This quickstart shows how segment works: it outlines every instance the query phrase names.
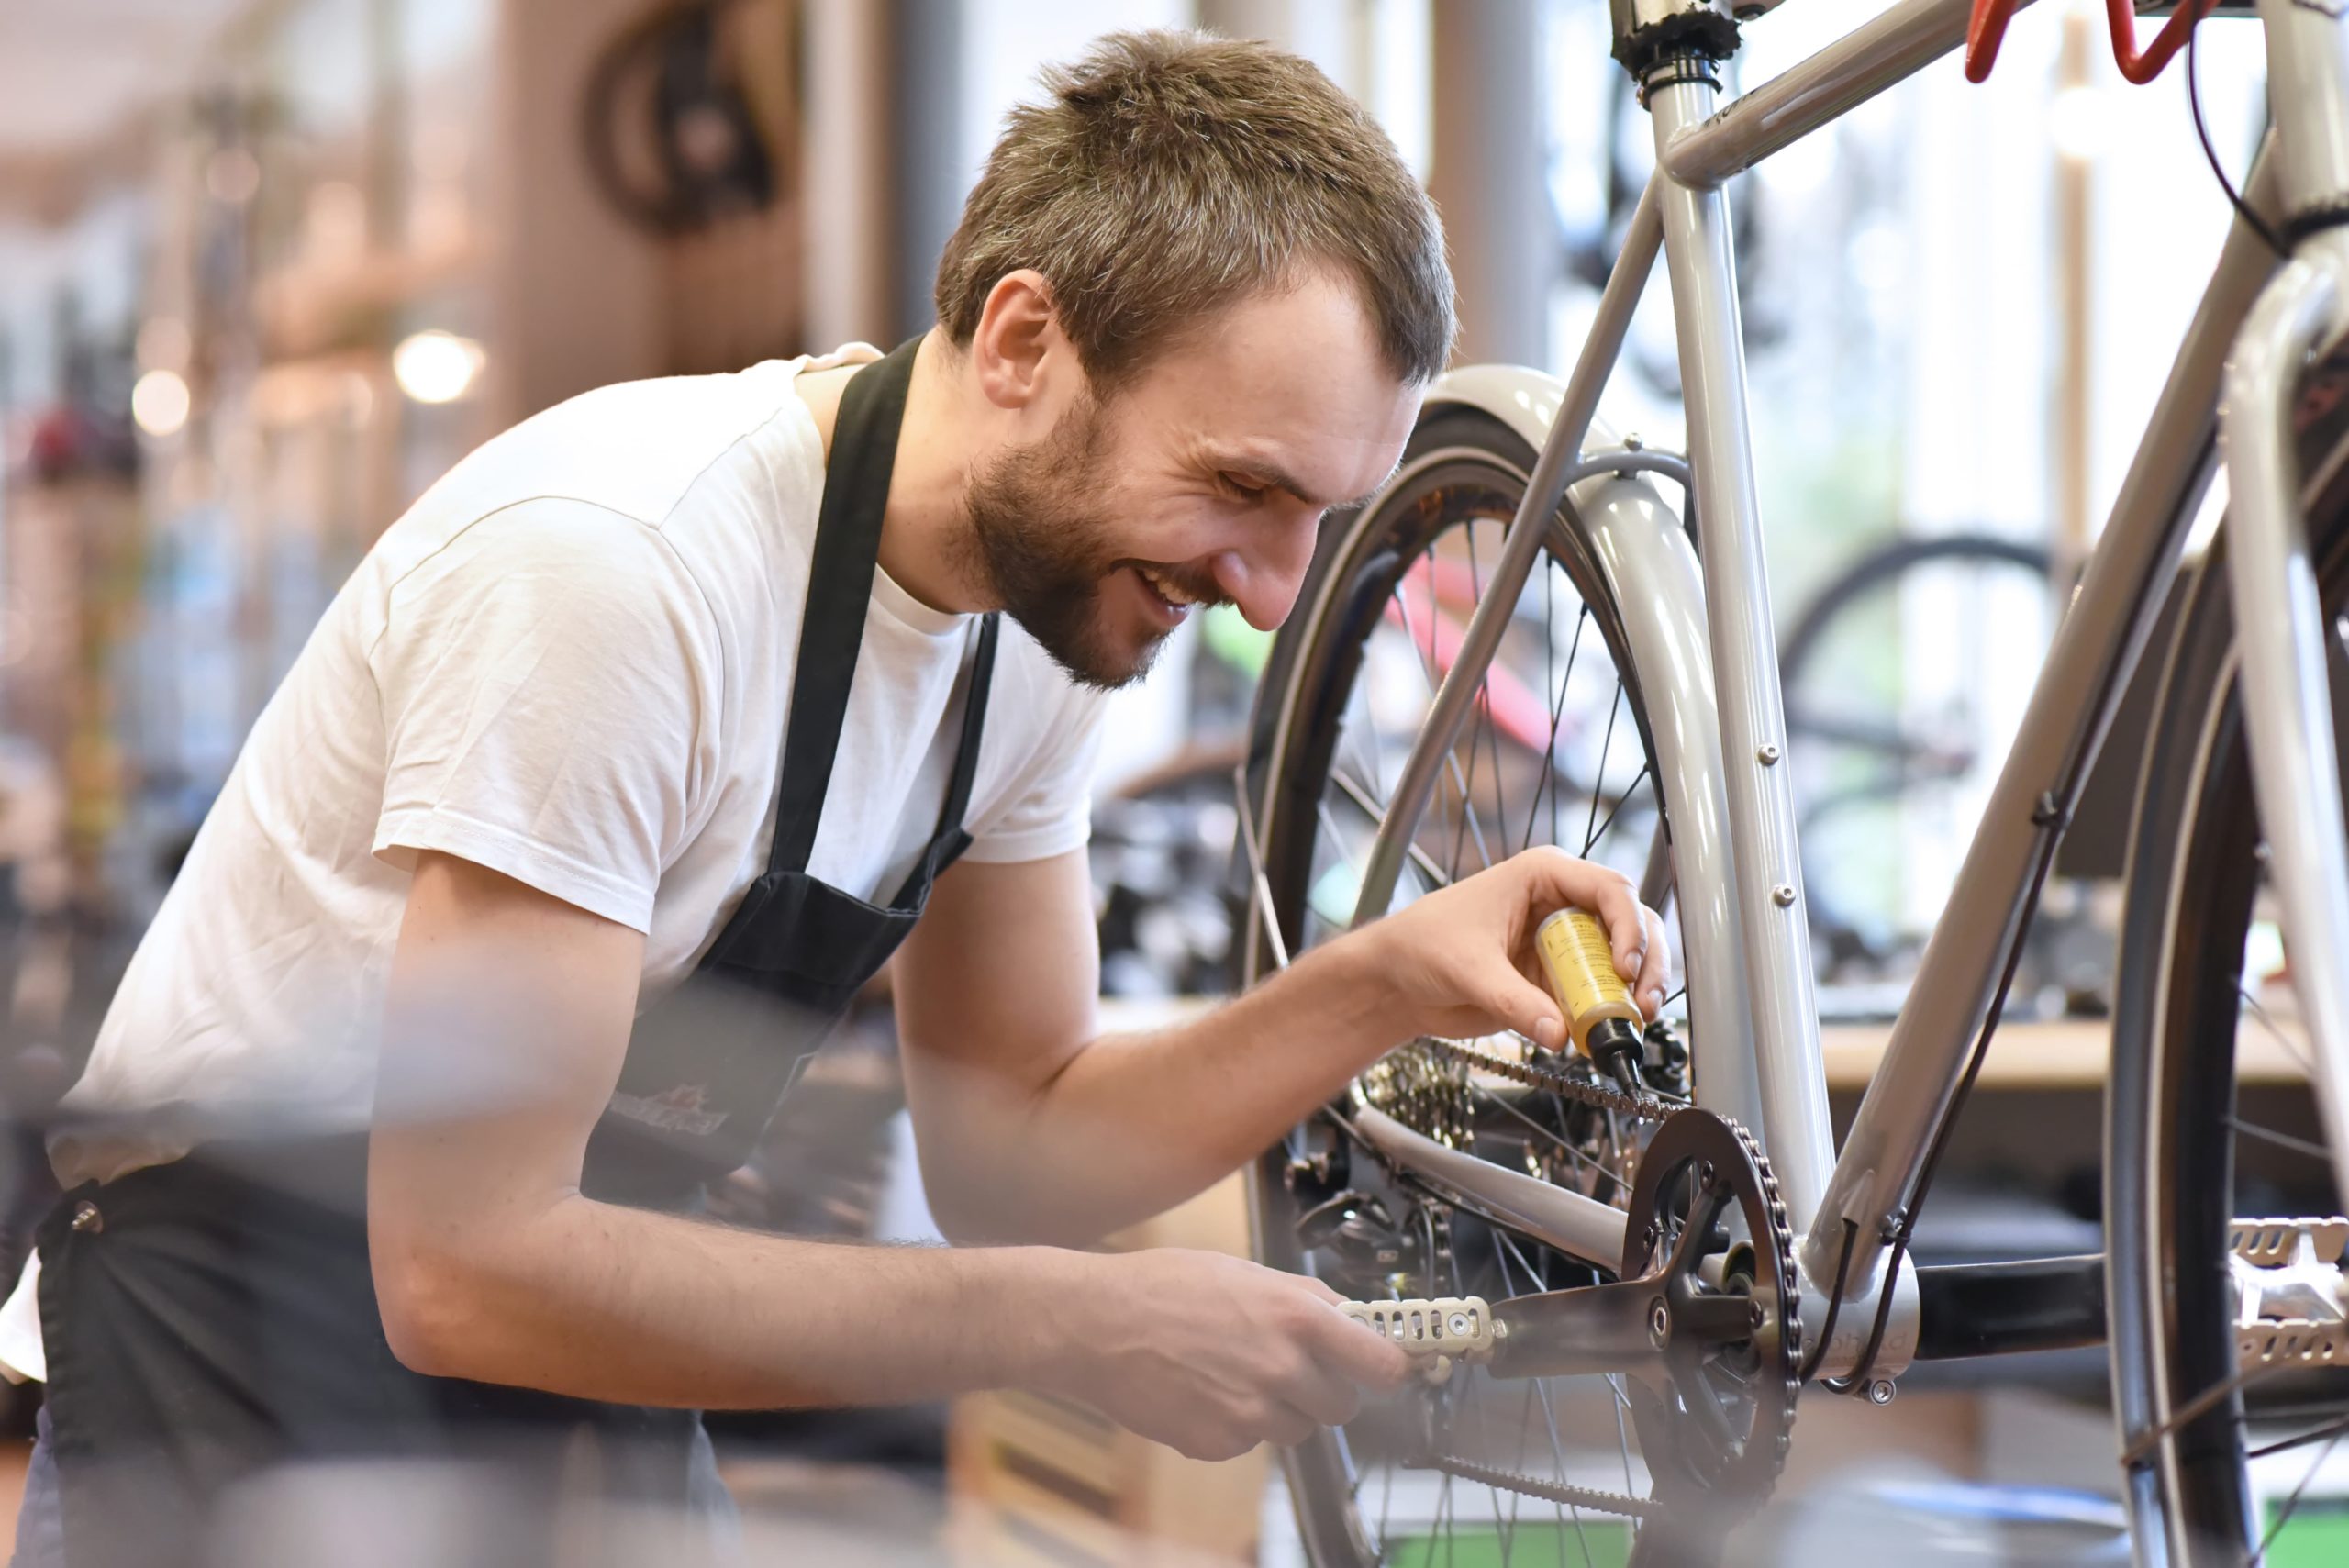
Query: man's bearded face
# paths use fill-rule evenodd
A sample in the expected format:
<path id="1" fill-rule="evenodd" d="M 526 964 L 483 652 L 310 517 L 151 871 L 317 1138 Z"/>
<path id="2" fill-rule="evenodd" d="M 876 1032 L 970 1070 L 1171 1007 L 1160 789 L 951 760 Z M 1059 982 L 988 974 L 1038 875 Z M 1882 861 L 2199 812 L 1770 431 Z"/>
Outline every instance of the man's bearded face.
<path id="1" fill-rule="evenodd" d="M 1115 484 L 1109 426 L 1101 406 L 1088 397 L 1072 406 L 1041 441 L 998 453 L 970 478 L 963 496 L 973 540 L 990 580 L 995 598 L 1074 679 L 1105 689 L 1127 684 L 1145 674 L 1163 640 L 1197 606 L 1225 603 L 1223 593 L 1205 570 L 1124 557 L 1116 549 L 1110 515 L 1120 503 L 1132 504 Z"/>

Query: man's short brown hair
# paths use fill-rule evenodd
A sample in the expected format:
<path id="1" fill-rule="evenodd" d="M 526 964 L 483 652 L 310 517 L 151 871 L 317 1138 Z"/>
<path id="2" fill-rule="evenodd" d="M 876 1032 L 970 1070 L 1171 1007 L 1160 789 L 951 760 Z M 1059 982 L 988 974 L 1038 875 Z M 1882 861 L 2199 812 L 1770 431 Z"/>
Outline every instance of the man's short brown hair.
<path id="1" fill-rule="evenodd" d="M 1404 383 L 1426 383 L 1442 371 L 1454 336 L 1453 291 L 1438 217 L 1386 137 L 1367 114 L 1308 61 L 1264 44 L 1194 32 L 1150 31 L 1108 35 L 1076 63 L 1043 72 L 1044 101 L 1015 107 L 941 256 L 934 294 L 938 317 L 957 346 L 971 342 L 990 291 L 1006 273 L 1030 267 L 1047 279 L 1056 314 L 1091 381 L 1104 390 L 1130 376 L 1184 329 L 1260 288 L 1286 284 L 1318 262 L 1355 283 L 1389 367 Z"/>

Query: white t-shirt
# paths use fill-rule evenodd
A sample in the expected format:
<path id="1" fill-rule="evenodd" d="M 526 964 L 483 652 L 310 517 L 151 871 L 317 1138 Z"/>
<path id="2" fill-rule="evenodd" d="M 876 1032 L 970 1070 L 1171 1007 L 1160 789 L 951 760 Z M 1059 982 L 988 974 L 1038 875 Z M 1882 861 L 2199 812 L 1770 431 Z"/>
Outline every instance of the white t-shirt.
<path id="1" fill-rule="evenodd" d="M 643 1003 L 687 973 L 764 864 L 824 469 L 819 432 L 794 389 L 797 373 L 873 355 L 861 345 L 826 360 L 772 361 L 736 374 L 647 381 L 600 388 L 531 418 L 467 457 L 387 530 L 342 589 L 258 721 L 114 999 L 66 1113 L 115 1124 L 52 1137 L 52 1159 L 66 1184 L 176 1157 L 211 1127 L 340 1130 L 364 1126 L 372 1105 L 384 988 L 417 851 L 447 851 L 644 933 Z M 933 830 L 947 784 L 978 620 L 927 607 L 879 573 L 809 871 L 859 897 L 890 898 Z M 1017 862 L 1082 846 L 1102 706 L 1008 621 L 1003 628 L 967 821 L 974 861 Z"/>

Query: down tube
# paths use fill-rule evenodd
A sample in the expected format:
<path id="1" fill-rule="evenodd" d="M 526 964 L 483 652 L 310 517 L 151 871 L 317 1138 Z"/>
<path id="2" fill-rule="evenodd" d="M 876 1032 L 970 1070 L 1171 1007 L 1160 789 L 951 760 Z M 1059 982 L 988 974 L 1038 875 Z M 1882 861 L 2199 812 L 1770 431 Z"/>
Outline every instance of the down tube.
<path id="1" fill-rule="evenodd" d="M 1744 939 L 1765 1148 L 1793 1214 L 1810 1215 L 1823 1193 L 1834 1150 L 1819 1045 L 1813 974 L 1785 743 L 1784 716 L 1752 459 L 1742 349 L 1726 198 L 1719 189 L 1694 189 L 1656 179 L 1679 342 L 1720 724 L 1731 848 L 1731 886 Z M 1653 90 L 1649 102 L 1660 157 L 1673 135 L 1704 119 L 1716 95 L 1709 83 L 1682 81 Z"/>
<path id="2" fill-rule="evenodd" d="M 1826 1289 L 1836 1273 L 1843 1219 L 1854 1222 L 1858 1242 L 1845 1296 L 1856 1299 L 1871 1291 L 1890 1231 L 1905 1212 L 1933 1132 L 1950 1106 L 2018 922 L 2042 823 L 2066 819 L 2173 580 L 2211 450 L 2221 371 L 2238 326 L 2276 263 L 2260 240 L 2237 220 L 2178 351 L 2074 601 L 2065 615 L 1939 921 L 1802 1247 L 1798 1261 L 1809 1280 Z M 2271 161 L 2263 150 L 2246 195 L 2256 207 L 2272 200 Z"/>

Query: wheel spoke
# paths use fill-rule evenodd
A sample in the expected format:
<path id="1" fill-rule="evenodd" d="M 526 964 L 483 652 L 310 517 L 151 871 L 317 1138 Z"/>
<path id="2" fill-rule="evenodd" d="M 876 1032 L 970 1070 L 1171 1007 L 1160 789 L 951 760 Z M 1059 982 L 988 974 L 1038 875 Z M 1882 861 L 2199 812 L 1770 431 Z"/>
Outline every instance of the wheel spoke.
<path id="1" fill-rule="evenodd" d="M 1474 709 L 1478 717 L 1472 725 L 1468 736 L 1466 770 L 1463 787 L 1464 811 L 1454 835 L 1453 863 L 1456 869 L 1460 864 L 1464 835 L 1472 818 L 1474 794 L 1480 757 L 1476 740 L 1488 695 L 1488 689 L 1480 683 Z M 1493 863 L 1484 847 L 1480 834 L 1476 842 L 1479 854 L 1486 867 Z"/>
<path id="2" fill-rule="evenodd" d="M 1508 813 L 1498 730 L 1491 711 L 1490 664 L 1479 682 L 1477 709 L 1491 753 L 1494 813 L 1500 832 L 1502 851 L 1506 853 Z M 1472 582 L 1472 595 L 1480 608 L 1483 601 L 1483 585 L 1476 549 L 1477 527 L 1472 522 L 1465 530 Z M 1472 734 L 1471 746 L 1473 762 L 1475 738 Z"/>
<path id="3" fill-rule="evenodd" d="M 1455 747 L 1445 748 L 1446 769 L 1458 794 L 1464 828 L 1471 834 L 1486 867 L 1492 863 L 1459 762 Z M 1433 675 L 1433 648 L 1434 617 L 1431 593 L 1428 645 L 1419 665 L 1431 708 L 1439 690 Z M 1406 633 L 1417 650 L 1418 644 L 1408 597 L 1398 587 L 1391 597 L 1402 613 Z"/>
<path id="4" fill-rule="evenodd" d="M 1505 1518 L 1501 1510 L 1501 1495 L 1498 1489 L 1486 1485 L 1484 1489 L 1499 1545 L 1500 1562 L 1504 1564 L 1509 1562 L 1513 1533 L 1509 1520 Z M 1473 1401 L 1480 1451 L 1490 1451 L 1492 1445 L 1491 1421 L 1484 1400 Z M 1455 1368 L 1454 1376 L 1466 1375 L 1464 1369 Z"/>
<path id="5" fill-rule="evenodd" d="M 1329 780 L 1345 798 L 1370 819 L 1375 831 L 1383 829 L 1386 818 L 1383 804 L 1354 776 L 1333 767 Z M 1406 854 L 1412 864 L 1430 884 L 1431 888 L 1438 889 L 1450 885 L 1452 881 L 1419 844 L 1414 841 L 1406 844 Z M 1322 809 L 1328 809 L 1325 797 Z"/>
<path id="6" fill-rule="evenodd" d="M 1611 1396 L 1623 1476 L 1623 1489 L 1629 1495 L 1636 1492 L 1626 1417 L 1630 1406 L 1619 1374 L 1606 1373 L 1601 1376 Z M 1531 1277 L 1538 1277 L 1515 1240 L 1503 1232 L 1497 1232 L 1510 1252 L 1516 1256 L 1521 1269 Z M 1642 1526 L 1640 1520 L 1634 1516 L 1627 1522 L 1635 1539 Z M 1553 1423 L 1552 1429 L 1552 1440 L 1556 1447 L 1558 1440 Z M 1545 1402 L 1545 1416 L 1553 1418 L 1553 1413 Z M 1544 1288 L 1548 1288 L 1548 1281 L 1543 1278 Z"/>
<path id="7" fill-rule="evenodd" d="M 1614 1410 L 1619 1437 L 1619 1447 L 1622 1459 L 1624 1490 L 1628 1495 L 1635 1491 L 1625 1415 L 1630 1408 L 1620 1374 L 1606 1374 L 1606 1380 L 1614 1396 Z M 1642 1528 L 1640 1520 L 1634 1516 L 1631 1524 L 1631 1533 L 1636 1538 Z"/>
<path id="8" fill-rule="evenodd" d="M 1568 1469 L 1549 1392 L 1550 1378 L 1535 1378 L 1527 1381 L 1525 1394 L 1528 1409 L 1538 1401 L 1551 1448 L 1553 1471 L 1561 1481 L 1568 1480 Z M 1495 1259 L 1505 1294 L 1517 1293 L 1508 1267 L 1508 1253 L 1516 1249 L 1505 1233 L 1497 1229 L 1492 1232 Z M 1571 1510 L 1571 1525 L 1583 1558 L 1584 1568 L 1596 1568 L 1579 1507 Z M 1558 1541 L 1560 1568 L 1566 1568 L 1564 1531 L 1570 1516 L 1566 1505 L 1553 1501 L 1560 1527 Z M 1529 1267 L 1525 1272 L 1528 1282 L 1546 1289 L 1546 1282 L 1538 1278 Z"/>
<path id="9" fill-rule="evenodd" d="M 1581 852 L 1586 856 L 1595 837 L 1590 829 L 1597 817 L 1598 808 L 1604 791 L 1607 762 L 1611 751 L 1611 741 L 1617 716 L 1621 705 L 1622 689 L 1619 683 L 1614 701 L 1610 703 L 1598 768 L 1591 783 L 1591 805 Z"/>
<path id="10" fill-rule="evenodd" d="M 1487 1089 L 1471 1083 L 1472 1092 L 1481 1095 L 1496 1108 L 1522 1124 L 1558 1148 L 1560 1151 L 1606 1180 L 1616 1181 L 1614 1173 L 1558 1134 L 1544 1127 Z"/>
<path id="11" fill-rule="evenodd" d="M 1530 849 L 1534 826 L 1540 813 L 1542 795 L 1545 786 L 1554 787 L 1557 730 L 1563 709 L 1564 687 L 1557 680 L 1555 667 L 1555 613 L 1554 572 L 1546 559 L 1541 564 L 1543 581 L 1543 646 L 1544 692 L 1552 693 L 1550 720 L 1542 762 L 1542 774 L 1537 779 L 1529 804 L 1526 831 L 1520 850 Z M 1504 818 L 1501 827 L 1505 836 L 1508 826 Z"/>
<path id="12" fill-rule="evenodd" d="M 2288 1496 L 2263 1537 L 2253 1557 L 2251 1568 L 2258 1568 L 2286 1524 L 2296 1511 L 2301 1497 L 2343 1435 L 2343 1430 L 2335 1430 L 2327 1439 L 2323 1448 Z"/>
<path id="13" fill-rule="evenodd" d="M 2226 1119 L 2227 1125 L 2238 1133 L 2330 1164 L 2330 1150 L 2324 1145 L 2248 1122 L 2231 1115 Z"/>
<path id="14" fill-rule="evenodd" d="M 1432 542 L 1421 555 L 1421 576 L 1427 590 L 1428 636 L 1421 669 L 1431 712 L 1436 706 L 1442 684 L 1436 674 L 1436 633 L 1442 618 L 1435 588 L 1436 572 Z M 1468 770 L 1464 775 L 1459 762 L 1456 744 L 1445 746 L 1445 764 L 1457 790 L 1458 806 L 1452 862 L 1455 873 L 1461 862 L 1462 837 L 1474 822 L 1473 785 L 1475 756 L 1472 746 Z M 1486 865 L 1492 863 L 1488 855 L 1484 855 L 1481 832 L 1475 840 Z M 1409 628 L 1408 596 L 1405 601 L 1406 628 Z"/>
<path id="15" fill-rule="evenodd" d="M 1317 811 L 1321 826 L 1343 863 L 1359 877 L 1360 869 L 1347 838 L 1339 828 L 1330 811 L 1327 796 L 1317 803 Z"/>
<path id="16" fill-rule="evenodd" d="M 2316 1083 L 2319 1077 L 2312 1061 L 2300 1042 L 2294 1040 L 2277 1022 L 2249 987 L 2238 982 L 2237 991 L 2251 1016 L 2308 1076 L 2310 1083 Z"/>
<path id="17" fill-rule="evenodd" d="M 2312 1442 L 2335 1439 L 2349 1434 L 2349 1418 L 2344 1418 L 2327 1425 L 2254 1449 L 2246 1450 L 2245 1459 L 2258 1459 L 2301 1447 Z"/>
<path id="18" fill-rule="evenodd" d="M 1404 590 L 1403 581 L 1399 581 L 1389 597 L 1399 612 L 1407 641 L 1412 648 L 1429 700 L 1429 706 L 1432 711 L 1437 692 L 1437 683 L 1433 672 L 1435 617 L 1431 594 L 1430 599 L 1430 627 L 1425 647 L 1421 648 L 1408 595 Z M 1449 783 L 1456 789 L 1461 787 L 1457 758 L 1447 748 L 1444 773 L 1439 776 L 1438 784 Z M 1423 578 L 1430 574 L 1426 571 L 1428 557 L 1422 556 Z M 1440 786 L 1436 799 L 1440 805 L 1444 797 Z M 1408 765 L 1407 752 L 1406 772 Z"/>
<path id="19" fill-rule="evenodd" d="M 2123 1451 L 2121 1459 L 2124 1467 L 2134 1465 L 2169 1435 L 2202 1417 L 2232 1395 L 2288 1364 L 2284 1362 L 2254 1362 L 2191 1397 L 2164 1422 L 2134 1439 Z"/>
<path id="20" fill-rule="evenodd" d="M 1382 1495 L 1375 1541 L 1383 1555 L 1391 1518 L 1394 1480 L 1397 1468 L 1391 1458 L 1383 1470 Z"/>
<path id="21" fill-rule="evenodd" d="M 1590 612 L 1587 604 L 1579 604 L 1576 623 L 1564 673 L 1556 679 L 1550 719 L 1549 743 L 1544 759 L 1545 778 L 1550 800 L 1550 842 L 1558 843 L 1560 837 L 1558 816 L 1560 781 L 1556 766 L 1557 738 L 1584 629 L 1588 623 Z M 1541 792 L 1537 790 L 1535 799 L 1530 811 L 1524 845 L 1530 848 L 1539 808 Z M 1554 636 L 1545 639 L 1554 658 Z M 1550 578 L 1545 578 L 1545 593 L 1550 585 Z"/>
<path id="22" fill-rule="evenodd" d="M 1600 822 L 1595 834 L 1586 842 L 1583 850 L 1586 855 L 1610 828 L 1624 804 L 1630 800 L 1649 776 L 1649 765 L 1643 762 L 1640 772 L 1610 807 L 1604 820 Z M 1594 806 L 1598 797 L 1594 795 Z"/>
<path id="23" fill-rule="evenodd" d="M 1370 781 L 1373 794 L 1382 800 L 1388 791 L 1378 759 L 1375 736 L 1365 712 L 1363 724 L 1358 728 L 1349 718 L 1341 723 L 1340 734 L 1342 743 L 1353 751 L 1359 772 Z M 1353 704 L 1363 700 L 1358 691 L 1349 703 L 1350 717 Z"/>

